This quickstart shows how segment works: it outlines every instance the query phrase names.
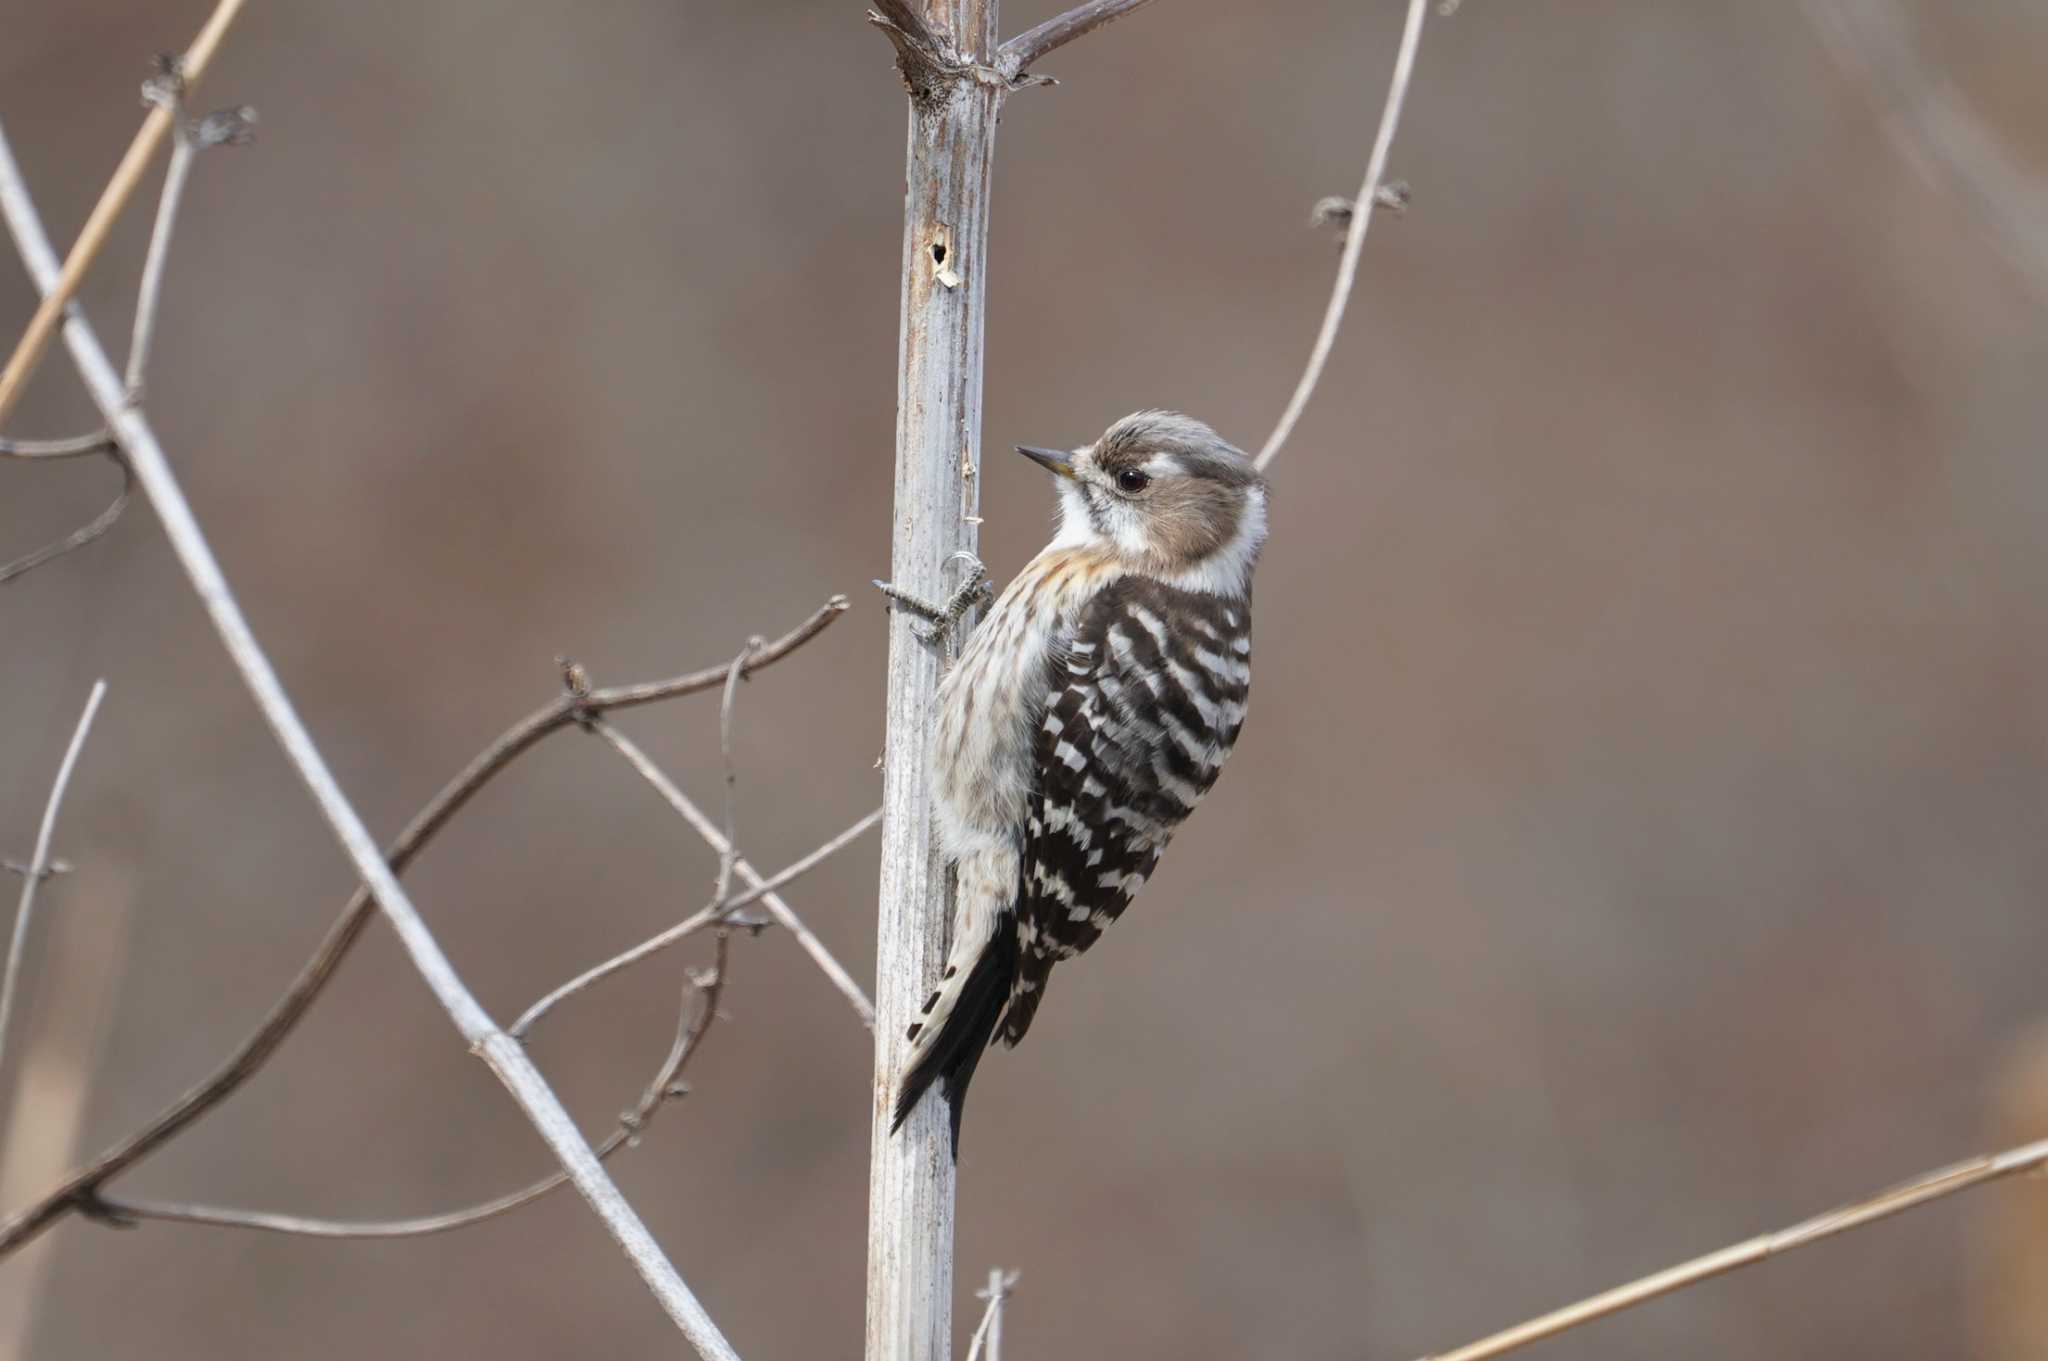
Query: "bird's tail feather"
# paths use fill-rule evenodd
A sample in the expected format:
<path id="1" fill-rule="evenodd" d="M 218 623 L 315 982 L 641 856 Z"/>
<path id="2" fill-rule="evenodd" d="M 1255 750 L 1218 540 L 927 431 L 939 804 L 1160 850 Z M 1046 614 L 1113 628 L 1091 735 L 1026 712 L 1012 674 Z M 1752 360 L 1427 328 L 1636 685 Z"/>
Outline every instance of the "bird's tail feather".
<path id="1" fill-rule="evenodd" d="M 1014 915 L 1007 910 L 997 914 L 994 930 L 956 986 L 951 979 L 936 993 L 919 1025 L 913 1028 L 914 1060 L 901 1081 L 891 1132 L 899 1128 L 936 1080 L 949 1108 L 953 1152 L 956 1159 L 965 1094 L 979 1061 L 991 1040 L 1010 997 L 1017 970 L 1019 950 Z"/>

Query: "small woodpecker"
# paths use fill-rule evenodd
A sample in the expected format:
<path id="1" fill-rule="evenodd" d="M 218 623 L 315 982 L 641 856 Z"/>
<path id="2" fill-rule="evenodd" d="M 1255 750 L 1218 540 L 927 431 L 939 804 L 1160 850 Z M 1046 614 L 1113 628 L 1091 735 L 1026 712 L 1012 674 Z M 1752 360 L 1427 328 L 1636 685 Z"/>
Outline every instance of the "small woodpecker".
<path id="1" fill-rule="evenodd" d="M 956 1157 L 964 1096 L 983 1051 L 997 1038 L 1012 1047 L 1027 1033 L 1053 966 L 1088 949 L 1138 892 L 1176 829 L 1215 781 L 1242 727 L 1249 685 L 1251 578 L 1267 529 L 1267 485 L 1246 456 L 1199 421 L 1168 411 L 1141 411 L 1116 422 L 1095 443 L 1069 452 L 1019 446 L 1056 477 L 1062 518 L 1055 538 L 1004 590 L 939 687 L 932 771 L 940 846 L 958 870 L 958 896 L 949 961 L 909 1035 L 913 1047 L 896 1095 L 897 1129 L 935 1082 L 948 1105 Z M 965 611 L 924 606 L 891 591 L 893 597 L 946 625 Z"/>

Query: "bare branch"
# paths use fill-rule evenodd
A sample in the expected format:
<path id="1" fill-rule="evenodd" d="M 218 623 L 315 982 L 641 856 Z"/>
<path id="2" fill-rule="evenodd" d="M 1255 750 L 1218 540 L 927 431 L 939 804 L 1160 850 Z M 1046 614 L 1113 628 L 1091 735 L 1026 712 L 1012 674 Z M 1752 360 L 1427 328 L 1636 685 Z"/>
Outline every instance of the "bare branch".
<path id="1" fill-rule="evenodd" d="M 739 909 L 764 898 L 780 902 L 774 890 L 798 878 L 863 834 L 880 820 L 879 808 L 769 879 L 761 880 L 743 860 L 736 862 L 744 876 L 756 881 L 753 889 L 730 900 L 715 900 L 692 916 L 565 982 L 536 1001 L 508 1029 L 508 1033 L 522 1040 L 539 1020 L 563 1000 L 624 969 L 668 948 L 698 931 L 729 920 Z M 854 987 L 857 1013 L 867 1001 L 848 979 L 848 984 Z M 872 1010 L 863 1013 L 863 1020 L 872 1028 Z"/>
<path id="2" fill-rule="evenodd" d="M 0 1227 L 0 1258 L 94 1199 L 104 1184 L 158 1150 L 257 1074 L 326 987 L 375 913 L 375 903 L 365 888 L 356 888 L 285 994 L 209 1077 L 173 1101 L 141 1128 L 104 1152 Z M 565 695 L 519 719 L 436 793 L 386 848 L 393 872 L 403 872 L 479 791 L 545 737 L 595 713 L 715 690 L 726 679 L 721 665 L 652 682 Z M 791 655 L 847 611 L 845 596 L 834 596 L 803 622 L 753 655 L 748 674 Z M 0 136 L 0 195 L 6 190 L 5 138 Z"/>
<path id="3" fill-rule="evenodd" d="M 735 861 L 738 855 L 736 802 L 737 770 L 732 747 L 733 719 L 737 690 L 744 666 L 753 651 L 763 640 L 754 637 L 733 660 L 722 693 L 719 717 L 721 759 L 723 778 L 724 845 L 719 854 L 719 865 L 712 900 L 714 904 L 724 903 L 729 896 Z"/>
<path id="4" fill-rule="evenodd" d="M 351 1221 L 183 1202 L 122 1198 L 95 1193 L 86 1212 L 95 1220 L 120 1227 L 132 1227 L 151 1220 L 321 1238 L 360 1239 L 419 1237 L 454 1231 L 520 1208 L 569 1183 L 567 1172 L 557 1171 L 505 1196 L 442 1214 L 397 1220 Z M 595 1148 L 601 1161 L 627 1142 L 625 1136 L 616 1134 Z"/>
<path id="5" fill-rule="evenodd" d="M 568 1183 L 567 1173 L 558 1171 L 515 1191 L 469 1207 L 436 1215 L 390 1220 L 340 1220 L 175 1202 L 96 1198 L 94 1212 L 120 1224 L 155 1220 L 337 1239 L 378 1239 L 428 1236 L 464 1228 L 529 1204 Z M 727 935 L 717 934 L 713 968 L 686 978 L 684 1004 L 675 1041 L 634 1108 L 622 1113 L 617 1128 L 594 1150 L 599 1161 L 607 1160 L 620 1149 L 635 1146 L 663 1106 L 685 1094 L 677 1081 L 715 1020 L 727 973 Z M 694 1010 L 688 1003 L 693 994 L 698 1000 Z"/>
<path id="6" fill-rule="evenodd" d="M 0 457 L 24 461 L 55 461 L 105 454 L 121 472 L 123 484 L 115 499 L 91 521 L 61 539 L 0 565 L 1 586 L 89 543 L 106 533 L 124 512 L 134 486 L 133 473 L 112 438 L 103 430 L 91 434 L 51 440 L 0 439 Z"/>
<path id="7" fill-rule="evenodd" d="M 175 76 L 145 85 L 146 97 L 169 109 L 173 117 L 173 147 L 159 199 L 158 211 L 145 258 L 134 319 L 126 375 L 126 385 L 130 402 L 141 400 L 145 373 L 161 295 L 163 272 L 195 149 L 180 119 L 181 80 Z M 152 97 L 149 93 L 153 87 L 159 91 Z"/>
<path id="8" fill-rule="evenodd" d="M 1767 1233 L 1639 1279 L 1450 1352 L 1435 1355 L 1423 1361 L 1486 1361 L 1659 1297 L 1988 1182 L 2048 1167 L 2048 1139 L 1942 1168 L 1773 1233 Z"/>
<path id="9" fill-rule="evenodd" d="M 183 1094 L 141 1127 L 0 1226 L 0 1257 L 7 1254 L 63 1216 L 91 1204 L 104 1183 L 150 1155 L 228 1097 L 265 1064 L 324 989 L 375 912 L 368 891 L 355 890 L 308 961 L 264 1019 L 212 1074 Z M 402 872 L 479 790 L 545 737 L 594 714 L 712 690 L 723 683 L 728 669 L 723 665 L 652 682 L 565 694 L 519 721 L 493 741 L 419 811 L 386 850 L 393 871 Z M 747 670 L 748 675 L 787 656 L 822 632 L 849 607 L 844 597 L 834 596 L 791 632 L 755 652 Z M 7 192 L 5 137 L 0 137 L 0 198 Z"/>
<path id="10" fill-rule="evenodd" d="M 0 457 L 22 460 L 61 460 L 104 453 L 116 447 L 110 436 L 102 430 L 92 434 L 59 439 L 40 440 L 20 439 L 0 439 Z"/>
<path id="11" fill-rule="evenodd" d="M 51 279 L 39 306 L 4 370 L 0 370 L 0 425 L 4 425 L 54 337 L 67 308 L 105 244 L 112 227 L 134 193 L 175 120 L 174 112 L 162 104 L 153 106 L 87 220 L 62 267 Z M 204 74 L 245 0 L 221 0 L 178 64 L 178 76 L 187 90 L 196 85 Z"/>
<path id="12" fill-rule="evenodd" d="M 143 269 L 134 319 L 126 379 L 129 402 L 139 402 L 161 297 L 162 280 L 172 233 L 194 154 L 207 146 L 245 142 L 254 110 L 230 110 L 211 115 L 189 127 L 179 117 L 185 81 L 181 72 L 172 70 L 143 84 L 145 99 L 173 112 L 174 144 Z M 104 433 L 60 441 L 0 441 L 0 453 L 19 458 L 64 458 L 86 453 L 104 453 L 122 473 L 122 487 L 112 502 L 88 523 L 54 543 L 0 566 L 0 586 L 103 536 L 124 513 L 134 487 L 133 471 L 115 443 Z"/>
<path id="13" fill-rule="evenodd" d="M 819 863 L 870 828 L 880 816 L 879 809 L 771 879 L 764 879 L 744 858 L 733 858 L 733 870 L 750 885 L 751 891 L 733 900 L 718 900 L 688 920 L 573 979 L 536 1003 L 509 1030 L 515 1036 L 523 1035 L 538 1017 L 564 997 L 660 950 L 707 924 L 759 899 L 800 944 L 871 1030 L 875 1011 L 865 992 L 788 904 L 774 890 Z M 659 766 L 611 724 L 592 720 L 589 728 L 610 743 L 687 822 L 723 857 L 730 855 L 732 844 Z"/>
<path id="14" fill-rule="evenodd" d="M 985 1312 L 971 1339 L 966 1361 L 1000 1361 L 1002 1317 L 1005 1303 L 1021 1273 L 991 1268 L 987 1286 L 976 1292 L 976 1297 L 987 1301 Z"/>
<path id="15" fill-rule="evenodd" d="M 247 107 L 217 111 L 189 124 L 183 121 L 183 98 L 189 83 L 182 69 L 172 69 L 144 85 L 144 100 L 170 111 L 173 117 L 173 149 L 160 196 L 159 207 L 145 259 L 134 320 L 126 378 L 130 403 L 142 401 L 145 374 L 161 298 L 163 270 L 192 161 L 196 153 L 218 145 L 241 145 L 250 140 L 256 111 Z"/>
<path id="16" fill-rule="evenodd" d="M 1045 55 L 1148 4 L 1152 0 L 1089 0 L 1008 40 L 999 48 L 998 67 L 1013 80 Z"/>
<path id="17" fill-rule="evenodd" d="M 23 885 L 0 986 L 0 1061 L 4 1061 L 6 1038 L 15 1003 L 20 970 L 26 946 L 37 892 L 49 868 L 56 821 L 71 777 L 107 688 L 103 678 L 94 684 L 63 757 L 48 797 Z"/>
<path id="18" fill-rule="evenodd" d="M 1347 239 L 1332 293 L 1307 367 L 1285 411 L 1254 462 L 1261 472 L 1269 466 L 1285 443 L 1317 385 L 1330 354 L 1355 281 L 1358 262 L 1374 213 L 1358 214 Z M 1415 61 L 1428 0 L 1409 0 L 1407 14 L 1386 99 L 1365 176 L 1355 203 L 1376 204 Z"/>

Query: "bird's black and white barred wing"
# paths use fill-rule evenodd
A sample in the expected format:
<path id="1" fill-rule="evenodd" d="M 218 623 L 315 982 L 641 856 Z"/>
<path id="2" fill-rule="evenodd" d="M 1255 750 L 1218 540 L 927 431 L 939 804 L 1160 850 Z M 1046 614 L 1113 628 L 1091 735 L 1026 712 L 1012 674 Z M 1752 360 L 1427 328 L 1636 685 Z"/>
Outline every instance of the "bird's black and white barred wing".
<path id="1" fill-rule="evenodd" d="M 1249 682 L 1249 601 L 1178 589 L 1150 578 L 1126 577 L 1103 589 L 1084 607 L 1050 654 L 1051 688 L 1034 747 L 1035 781 L 1025 829 L 1016 912 L 1017 972 L 1000 1036 L 1012 1046 L 1027 1032 L 1053 964 L 1086 950 L 1128 905 L 1149 875 L 1174 831 L 1215 781 L 1242 727 Z"/>

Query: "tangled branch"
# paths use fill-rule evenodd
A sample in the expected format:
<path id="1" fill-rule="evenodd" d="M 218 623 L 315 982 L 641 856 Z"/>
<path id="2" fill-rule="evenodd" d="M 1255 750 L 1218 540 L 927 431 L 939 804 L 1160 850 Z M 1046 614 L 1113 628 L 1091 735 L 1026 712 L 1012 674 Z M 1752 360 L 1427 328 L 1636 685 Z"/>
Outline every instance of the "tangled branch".
<path id="1" fill-rule="evenodd" d="M 0 1256 L 6 1255 L 68 1213 L 93 1208 L 105 1183 L 148 1157 L 229 1096 L 264 1066 L 325 988 L 376 911 L 368 890 L 360 888 L 349 898 L 308 961 L 256 1028 L 216 1070 L 139 1128 L 0 1225 Z M 603 713 L 708 691 L 723 685 L 729 668 L 722 665 L 656 681 L 597 689 L 580 694 L 566 692 L 501 733 L 419 811 L 387 848 L 384 855 L 394 873 L 402 873 L 477 793 L 545 737 Z M 790 632 L 753 652 L 744 673 L 749 675 L 786 657 L 819 635 L 849 607 L 844 597 L 834 596 Z"/>

